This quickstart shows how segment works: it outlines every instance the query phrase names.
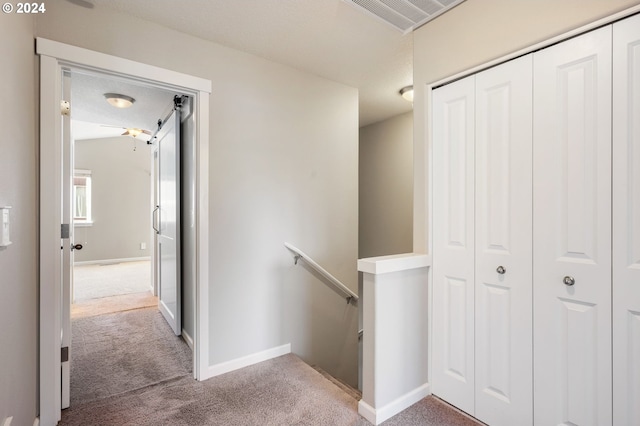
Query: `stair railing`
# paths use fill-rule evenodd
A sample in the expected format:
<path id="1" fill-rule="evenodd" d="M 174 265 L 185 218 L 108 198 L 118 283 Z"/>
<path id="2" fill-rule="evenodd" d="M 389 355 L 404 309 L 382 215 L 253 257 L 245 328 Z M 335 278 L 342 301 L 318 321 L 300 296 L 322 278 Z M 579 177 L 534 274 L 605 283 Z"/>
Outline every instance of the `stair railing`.
<path id="1" fill-rule="evenodd" d="M 294 246 L 286 242 L 284 244 L 287 249 L 294 253 L 294 261 L 297 266 L 299 260 L 304 260 L 306 264 L 311 267 L 332 284 L 330 287 L 340 294 L 346 299 L 347 303 L 351 303 L 356 306 L 358 301 L 358 296 L 345 285 L 332 275 L 306 254 Z"/>

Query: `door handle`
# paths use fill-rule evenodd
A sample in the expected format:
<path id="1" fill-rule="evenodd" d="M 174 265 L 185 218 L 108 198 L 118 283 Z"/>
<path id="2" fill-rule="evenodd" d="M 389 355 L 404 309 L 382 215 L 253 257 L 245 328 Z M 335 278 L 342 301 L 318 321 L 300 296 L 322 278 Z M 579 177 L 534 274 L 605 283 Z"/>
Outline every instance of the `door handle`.
<path id="1" fill-rule="evenodd" d="M 575 284 L 575 280 L 573 277 L 569 276 L 565 276 L 563 279 L 563 283 L 568 286 L 572 286 Z"/>
<path id="2" fill-rule="evenodd" d="M 497 273 L 500 274 L 504 274 L 506 273 L 506 269 L 502 266 L 498 266 L 496 270 Z"/>
<path id="3" fill-rule="evenodd" d="M 83 249 L 83 245 L 78 243 L 79 244 L 73 244 L 72 243 L 71 248 L 72 252 L 74 250 L 81 250 Z"/>
<path id="4" fill-rule="evenodd" d="M 156 206 L 153 211 L 152 216 L 152 226 L 155 232 L 159 235 L 160 231 L 158 228 L 157 222 L 156 219 L 156 213 L 160 212 L 159 211 L 159 206 Z"/>

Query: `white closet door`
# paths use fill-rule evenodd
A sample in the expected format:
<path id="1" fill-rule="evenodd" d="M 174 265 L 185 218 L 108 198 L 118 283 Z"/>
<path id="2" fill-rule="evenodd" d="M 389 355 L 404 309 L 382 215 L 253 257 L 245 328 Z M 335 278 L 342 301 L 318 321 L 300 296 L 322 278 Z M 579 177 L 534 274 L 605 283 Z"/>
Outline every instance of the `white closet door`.
<path id="1" fill-rule="evenodd" d="M 475 287 L 475 382 L 476 394 L 475 417 L 492 426 L 531 425 L 533 416 L 532 375 L 532 145 L 532 55 L 527 55 L 476 75 L 476 202 L 475 242 L 476 252 Z"/>
<path id="2" fill-rule="evenodd" d="M 612 422 L 611 305 L 611 26 L 572 39 L 534 54 L 534 352 L 534 422 L 541 425 L 608 425 Z"/>
<path id="3" fill-rule="evenodd" d="M 613 122 L 613 204 L 613 233 L 613 303 L 614 411 L 614 425 L 640 425 L 640 15 L 636 15 L 613 25 L 614 91 Z"/>
<path id="4" fill-rule="evenodd" d="M 432 353 L 433 393 L 468 413 L 474 414 L 474 132 L 474 77 L 472 76 L 435 90 L 433 96 L 433 249 L 433 348 Z"/>

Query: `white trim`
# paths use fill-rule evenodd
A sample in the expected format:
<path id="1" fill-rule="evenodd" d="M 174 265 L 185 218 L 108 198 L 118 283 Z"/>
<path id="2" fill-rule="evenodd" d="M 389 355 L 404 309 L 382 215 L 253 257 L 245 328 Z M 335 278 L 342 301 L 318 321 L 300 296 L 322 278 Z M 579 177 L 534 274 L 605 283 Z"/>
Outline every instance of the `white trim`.
<path id="1" fill-rule="evenodd" d="M 209 94 L 211 90 L 211 82 L 201 78 L 84 49 L 38 37 L 36 49 L 40 57 L 40 270 L 40 376 L 39 382 L 40 396 L 40 421 L 45 426 L 56 424 L 61 417 L 60 388 L 60 335 L 61 313 L 59 307 L 61 283 L 60 250 L 62 141 L 59 102 L 61 98 L 61 73 L 63 68 L 92 70 L 119 79 L 131 80 L 153 87 L 173 88 L 196 99 L 197 119 L 195 134 L 197 154 L 195 179 L 197 192 L 196 221 L 197 232 L 196 257 L 196 297 L 194 315 L 196 332 L 194 344 L 194 378 L 201 380 L 208 370 L 209 347 L 208 330 L 209 313 L 208 292 L 208 264 L 209 194 L 208 187 L 209 165 Z"/>
<path id="2" fill-rule="evenodd" d="M 194 342 L 192 338 L 184 328 L 181 329 L 181 334 L 183 338 L 192 351 L 194 350 Z"/>
<path id="3" fill-rule="evenodd" d="M 95 265 L 93 264 L 104 265 L 123 263 L 141 261 L 151 261 L 150 255 L 145 257 L 124 258 L 106 259 L 99 260 L 81 261 L 75 261 L 73 266 Z"/>
<path id="4" fill-rule="evenodd" d="M 58 308 L 61 297 L 61 278 L 62 274 L 60 242 L 60 225 L 62 221 L 61 190 L 60 184 L 62 180 L 61 172 L 62 152 L 61 134 L 62 130 L 61 121 L 52 111 L 59 110 L 59 101 L 61 97 L 61 71 L 56 59 L 44 55 L 40 60 L 40 216 L 40 259 L 39 282 L 40 292 L 39 359 L 40 417 L 46 425 L 57 423 L 61 417 L 61 403 L 60 348 L 61 312 Z"/>
<path id="5" fill-rule="evenodd" d="M 209 367 L 205 379 L 217 376 L 246 367 L 284 355 L 291 353 L 291 344 L 289 343 L 284 345 L 272 348 L 246 356 L 218 364 Z"/>
<path id="6" fill-rule="evenodd" d="M 434 88 L 465 77 L 516 58 L 542 49 L 609 24 L 640 12 L 640 5 L 636 5 L 622 11 L 577 28 L 538 43 L 532 45 L 490 61 L 437 81 L 427 85 L 427 90 L 431 90 Z"/>
<path id="7" fill-rule="evenodd" d="M 211 93 L 212 81 L 201 78 L 162 68 L 90 50 L 38 37 L 36 41 L 36 54 L 50 56 L 69 65 L 75 65 L 104 72 L 106 69 L 110 72 L 137 78 L 146 81 L 156 81 L 194 90 Z"/>
<path id="8" fill-rule="evenodd" d="M 373 274 L 380 274 L 420 268 L 431 266 L 431 255 L 412 253 L 407 253 L 403 254 L 376 257 L 360 259 L 357 261 L 358 271 Z"/>
<path id="9" fill-rule="evenodd" d="M 196 127 L 195 132 L 197 136 L 196 147 L 196 192 L 195 196 L 196 200 L 196 278 L 194 320 L 195 327 L 194 358 L 194 378 L 198 380 L 204 380 L 208 370 L 209 362 L 209 251 L 209 119 L 209 93 L 201 90 L 196 96 L 197 108 Z"/>
<path id="10" fill-rule="evenodd" d="M 358 406 L 358 413 L 371 423 L 377 425 L 399 413 L 431 394 L 430 386 L 428 382 L 419 387 L 401 396 L 382 407 L 377 410 L 362 400 L 359 401 Z"/>

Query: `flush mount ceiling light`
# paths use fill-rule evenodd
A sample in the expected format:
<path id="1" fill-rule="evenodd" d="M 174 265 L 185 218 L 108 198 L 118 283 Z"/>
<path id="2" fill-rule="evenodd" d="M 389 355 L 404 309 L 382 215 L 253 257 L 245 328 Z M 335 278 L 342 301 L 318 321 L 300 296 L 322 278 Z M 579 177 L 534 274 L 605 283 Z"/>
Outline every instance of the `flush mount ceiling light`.
<path id="1" fill-rule="evenodd" d="M 401 89 L 400 88 L 399 94 L 406 100 L 410 102 L 413 102 L 414 97 L 414 93 L 413 86 L 409 85 L 410 86 L 406 86 Z"/>
<path id="2" fill-rule="evenodd" d="M 132 106 L 135 101 L 135 99 L 129 96 L 124 95 L 115 93 L 105 93 L 104 95 L 108 103 L 115 107 L 120 108 L 128 108 Z"/>

